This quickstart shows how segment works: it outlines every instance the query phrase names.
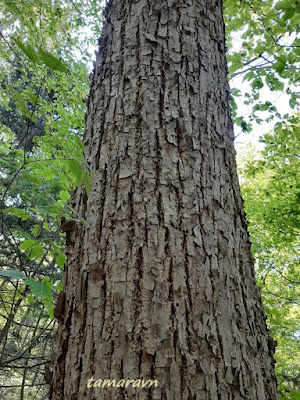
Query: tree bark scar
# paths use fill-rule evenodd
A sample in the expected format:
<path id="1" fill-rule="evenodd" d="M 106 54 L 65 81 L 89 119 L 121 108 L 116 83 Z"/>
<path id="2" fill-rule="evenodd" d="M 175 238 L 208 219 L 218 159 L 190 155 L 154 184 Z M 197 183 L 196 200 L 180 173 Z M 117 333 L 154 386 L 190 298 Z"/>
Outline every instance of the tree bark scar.
<path id="1" fill-rule="evenodd" d="M 76 226 L 76 222 L 72 220 L 71 221 L 67 221 L 63 216 L 61 219 L 60 231 L 64 233 L 72 231 Z"/>
<path id="2" fill-rule="evenodd" d="M 65 302 L 65 292 L 60 292 L 58 298 L 56 306 L 54 310 L 54 317 L 58 319 L 63 319 L 64 314 Z"/>
<path id="3" fill-rule="evenodd" d="M 45 379 L 45 380 L 47 384 L 51 384 L 52 383 L 53 375 L 53 370 L 52 372 L 47 364 L 45 367 L 44 375 Z"/>
<path id="4" fill-rule="evenodd" d="M 95 262 L 96 263 L 91 264 L 89 270 L 90 268 L 91 279 L 93 283 L 96 283 L 100 281 L 102 277 L 101 268 L 99 261 Z"/>
<path id="5" fill-rule="evenodd" d="M 149 354 L 145 351 L 145 350 L 144 348 L 142 352 L 141 361 L 144 363 L 152 363 L 153 359 L 153 355 Z"/>

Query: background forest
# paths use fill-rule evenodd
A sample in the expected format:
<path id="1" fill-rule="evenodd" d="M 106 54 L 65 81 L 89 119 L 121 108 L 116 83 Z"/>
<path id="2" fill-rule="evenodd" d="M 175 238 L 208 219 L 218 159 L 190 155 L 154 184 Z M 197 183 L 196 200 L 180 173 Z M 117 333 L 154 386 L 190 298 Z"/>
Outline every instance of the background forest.
<path id="1" fill-rule="evenodd" d="M 71 208 L 70 195 L 77 186 L 85 185 L 88 193 L 93 177 L 84 160 L 84 148 L 81 142 L 92 63 L 101 31 L 103 4 L 98 0 L 1 0 L 0 5 L 0 154 L 1 211 L 0 216 L 1 241 L 0 248 L 0 397 L 10 399 L 47 399 L 48 388 L 46 384 L 56 325 L 54 305 L 61 287 L 60 277 L 64 262 L 64 225 L 73 220 L 85 223 Z M 300 399 L 300 332 L 299 328 L 300 256 L 299 214 L 300 194 L 300 147 L 299 96 L 298 92 L 300 41 L 298 36 L 300 19 L 298 0 L 226 0 L 224 6 L 228 53 L 228 77 L 231 87 L 231 105 L 237 141 L 246 141 L 245 134 L 252 138 L 260 137 L 260 141 L 237 146 L 239 175 L 250 231 L 258 284 L 260 288 L 271 334 L 278 343 L 275 357 L 279 392 L 282 400 Z M 280 98 L 289 103 L 287 107 L 280 104 Z M 240 79 L 238 86 L 234 79 Z"/>

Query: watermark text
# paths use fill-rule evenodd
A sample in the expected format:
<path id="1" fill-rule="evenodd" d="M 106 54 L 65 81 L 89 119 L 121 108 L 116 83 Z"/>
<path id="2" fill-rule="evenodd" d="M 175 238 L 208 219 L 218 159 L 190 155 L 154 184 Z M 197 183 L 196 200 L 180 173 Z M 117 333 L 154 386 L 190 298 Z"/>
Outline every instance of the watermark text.
<path id="1" fill-rule="evenodd" d="M 111 388 L 109 387 L 118 388 L 127 388 L 130 386 L 137 388 L 147 389 L 151 387 L 152 386 L 158 387 L 158 383 L 157 380 L 147 379 L 149 380 L 139 379 L 123 379 L 116 381 L 118 380 L 112 379 L 114 380 L 106 379 L 96 379 L 93 377 L 88 380 L 87 387 L 90 388 Z"/>

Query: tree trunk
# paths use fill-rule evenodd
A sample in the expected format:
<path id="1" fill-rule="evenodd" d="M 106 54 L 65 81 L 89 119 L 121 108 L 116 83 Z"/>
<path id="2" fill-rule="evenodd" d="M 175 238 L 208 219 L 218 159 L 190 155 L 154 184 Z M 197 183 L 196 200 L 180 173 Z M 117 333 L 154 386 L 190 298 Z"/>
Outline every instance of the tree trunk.
<path id="1" fill-rule="evenodd" d="M 87 226 L 73 225 L 67 233 L 67 262 L 64 274 L 64 302 L 60 301 L 62 310 L 56 343 L 52 400 L 163 399 L 227 400 L 231 399 L 260 400 L 277 399 L 273 357 L 274 342 L 269 338 L 259 292 L 255 282 L 253 262 L 236 171 L 232 124 L 228 102 L 229 97 L 221 0 L 112 0 L 108 6 L 88 104 L 84 144 L 87 148 L 86 159 L 96 175 L 89 197 L 82 188 L 74 196 L 74 208 L 86 219 Z M 138 378 L 158 380 L 150 388 L 132 387 L 93 387 L 97 379 L 125 380 Z M 93 385 L 86 386 L 93 376 Z"/>

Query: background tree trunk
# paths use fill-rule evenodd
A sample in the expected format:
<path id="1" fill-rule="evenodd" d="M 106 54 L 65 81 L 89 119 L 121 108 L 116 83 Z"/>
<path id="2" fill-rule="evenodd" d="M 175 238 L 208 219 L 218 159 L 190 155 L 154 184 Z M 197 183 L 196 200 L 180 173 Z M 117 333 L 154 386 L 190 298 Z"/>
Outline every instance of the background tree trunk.
<path id="1" fill-rule="evenodd" d="M 268 335 L 259 292 L 255 282 L 253 262 L 236 171 L 232 124 L 228 102 L 229 93 L 225 55 L 225 42 L 221 0 L 113 0 L 108 7 L 89 99 L 85 135 L 86 157 L 96 176 L 88 199 L 82 188 L 74 196 L 75 209 L 87 220 L 87 228 L 76 224 L 67 233 L 67 263 L 64 275 L 65 302 L 61 302 L 62 315 L 58 331 L 54 367 L 53 399 L 168 399 L 225 400 L 234 399 L 258 400 L 277 399 L 273 362 L 274 345 Z M 87 389 L 87 382 L 93 376 L 97 379 L 156 379 L 159 386 L 148 389 L 134 388 Z"/>

